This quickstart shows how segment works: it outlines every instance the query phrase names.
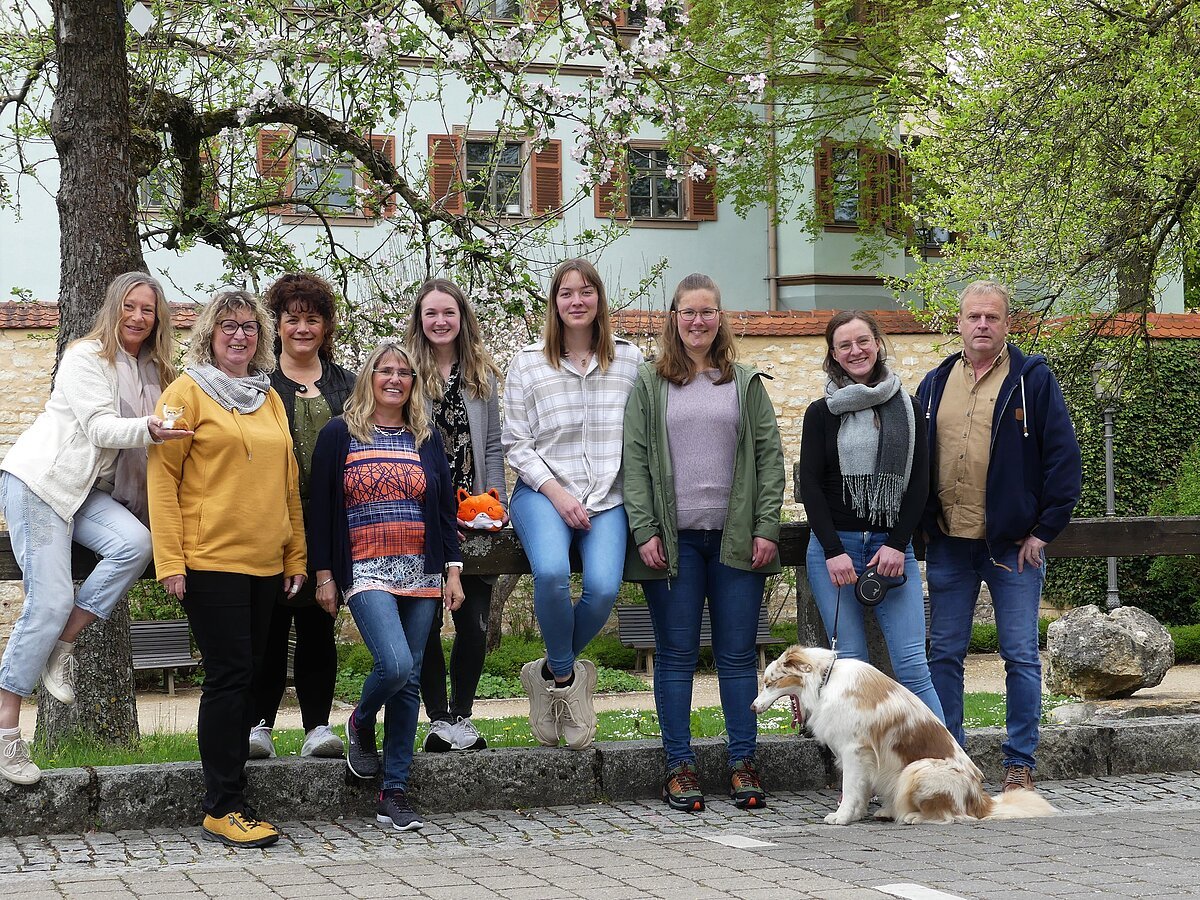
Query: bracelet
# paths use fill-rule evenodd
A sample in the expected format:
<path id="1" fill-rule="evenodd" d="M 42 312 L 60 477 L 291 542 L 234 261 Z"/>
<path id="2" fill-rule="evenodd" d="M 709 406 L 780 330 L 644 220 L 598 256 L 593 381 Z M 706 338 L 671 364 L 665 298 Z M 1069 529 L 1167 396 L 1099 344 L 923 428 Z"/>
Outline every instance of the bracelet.
<path id="1" fill-rule="evenodd" d="M 316 587 L 319 588 L 332 583 L 334 579 L 332 577 L 328 579 L 317 583 Z"/>

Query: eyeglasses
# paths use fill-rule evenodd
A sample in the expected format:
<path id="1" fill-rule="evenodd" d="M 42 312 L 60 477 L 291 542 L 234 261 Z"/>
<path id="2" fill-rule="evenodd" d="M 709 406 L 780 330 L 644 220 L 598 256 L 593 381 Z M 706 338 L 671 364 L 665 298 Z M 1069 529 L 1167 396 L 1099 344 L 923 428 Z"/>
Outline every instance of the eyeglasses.
<path id="1" fill-rule="evenodd" d="M 414 371 L 410 369 L 397 369 L 388 367 L 386 368 L 372 370 L 373 374 L 383 377 L 386 381 L 394 377 L 398 377 L 403 380 L 413 379 L 414 375 Z"/>
<path id="2" fill-rule="evenodd" d="M 715 321 L 719 316 L 722 310 L 714 308 L 710 308 L 699 310 L 688 308 L 678 310 L 674 310 L 677 316 L 686 322 L 693 322 L 698 317 L 705 322 L 710 322 Z"/>
<path id="3" fill-rule="evenodd" d="M 233 336 L 240 330 L 248 337 L 256 336 L 260 330 L 260 325 L 256 320 L 251 320 L 241 323 L 231 320 L 223 320 L 217 323 L 218 326 L 225 335 Z"/>
<path id="4" fill-rule="evenodd" d="M 854 341 L 846 341 L 835 344 L 833 348 L 836 354 L 840 355 L 848 353 L 856 347 L 861 350 L 867 350 L 877 342 L 872 335 L 865 335 Z"/>

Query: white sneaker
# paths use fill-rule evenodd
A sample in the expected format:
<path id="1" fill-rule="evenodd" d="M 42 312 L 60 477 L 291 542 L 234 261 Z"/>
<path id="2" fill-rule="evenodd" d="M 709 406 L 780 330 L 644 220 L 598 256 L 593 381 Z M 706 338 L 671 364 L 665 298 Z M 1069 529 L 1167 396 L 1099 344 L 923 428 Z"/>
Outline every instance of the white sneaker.
<path id="1" fill-rule="evenodd" d="M 42 682 L 47 691 L 58 701 L 66 705 L 72 705 L 75 701 L 75 659 L 73 655 L 74 644 L 57 640 L 48 658 L 42 673 Z"/>
<path id="2" fill-rule="evenodd" d="M 466 751 L 471 750 L 481 750 L 487 748 L 487 742 L 469 717 L 459 717 L 451 728 L 451 738 L 454 750 Z"/>
<path id="3" fill-rule="evenodd" d="M 264 759 L 277 757 L 273 743 L 271 727 L 267 726 L 264 718 L 259 724 L 251 729 L 249 740 L 249 759 Z"/>
<path id="4" fill-rule="evenodd" d="M 597 673 L 594 663 L 585 659 L 577 659 L 574 669 L 574 681 L 567 687 L 563 689 L 566 693 L 559 719 L 561 730 L 568 747 L 573 750 L 582 750 L 591 745 L 594 740 L 597 728 L 597 719 L 593 702 L 593 696 L 597 682 Z"/>
<path id="5" fill-rule="evenodd" d="M 307 732 L 301 750 L 301 757 L 336 758 L 343 758 L 345 748 L 342 740 L 327 724 L 318 726 Z"/>
<path id="6" fill-rule="evenodd" d="M 15 737 L 0 737 L 0 776 L 15 784 L 32 785 L 40 781 L 42 774 L 38 766 L 32 762 L 26 742 L 19 735 Z"/>
<path id="7" fill-rule="evenodd" d="M 422 745 L 423 752 L 446 752 L 455 749 L 454 723 L 444 720 L 439 720 L 432 723 L 429 731 L 426 735 Z"/>
<path id="8" fill-rule="evenodd" d="M 554 682 L 545 680 L 542 676 L 542 668 L 545 663 L 544 657 L 525 663 L 521 670 L 520 679 L 530 698 L 529 722 L 532 734 L 539 743 L 545 746 L 558 746 L 560 734 L 558 718 L 560 703 L 555 702 L 562 699 L 566 689 L 554 687 Z"/>

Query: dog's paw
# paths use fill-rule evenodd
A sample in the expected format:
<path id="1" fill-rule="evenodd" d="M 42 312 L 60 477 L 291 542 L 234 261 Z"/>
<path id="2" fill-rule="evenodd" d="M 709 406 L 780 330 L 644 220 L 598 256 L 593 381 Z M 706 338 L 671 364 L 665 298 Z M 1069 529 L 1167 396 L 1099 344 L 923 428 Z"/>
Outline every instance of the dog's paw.
<path id="1" fill-rule="evenodd" d="M 891 820 L 895 818 L 889 807 L 881 807 L 873 813 L 873 818 L 877 820 Z"/>
<path id="2" fill-rule="evenodd" d="M 856 814 L 851 810 L 840 809 L 827 815 L 824 820 L 825 824 L 834 825 L 849 825 L 862 817 Z"/>
<path id="3" fill-rule="evenodd" d="M 921 824 L 925 821 L 919 812 L 910 812 L 903 815 L 899 820 L 903 824 L 908 825 Z"/>

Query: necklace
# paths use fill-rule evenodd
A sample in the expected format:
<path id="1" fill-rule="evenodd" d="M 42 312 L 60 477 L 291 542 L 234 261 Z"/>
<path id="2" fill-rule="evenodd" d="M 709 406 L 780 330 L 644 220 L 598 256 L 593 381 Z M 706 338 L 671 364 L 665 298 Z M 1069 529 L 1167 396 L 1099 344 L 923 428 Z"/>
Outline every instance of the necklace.
<path id="1" fill-rule="evenodd" d="M 372 423 L 374 429 L 381 434 L 394 436 L 402 433 L 408 429 L 403 425 L 397 426 L 386 426 L 376 423 Z"/>
<path id="2" fill-rule="evenodd" d="M 570 351 L 567 352 L 568 361 L 573 363 L 581 370 L 585 370 L 592 355 L 593 351 L 589 350 L 581 354 L 576 354 Z"/>

